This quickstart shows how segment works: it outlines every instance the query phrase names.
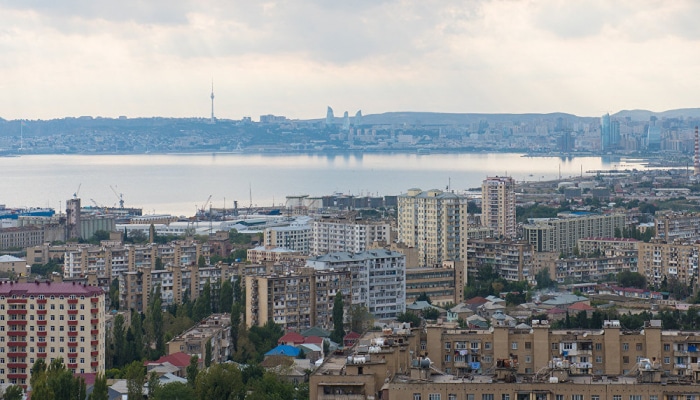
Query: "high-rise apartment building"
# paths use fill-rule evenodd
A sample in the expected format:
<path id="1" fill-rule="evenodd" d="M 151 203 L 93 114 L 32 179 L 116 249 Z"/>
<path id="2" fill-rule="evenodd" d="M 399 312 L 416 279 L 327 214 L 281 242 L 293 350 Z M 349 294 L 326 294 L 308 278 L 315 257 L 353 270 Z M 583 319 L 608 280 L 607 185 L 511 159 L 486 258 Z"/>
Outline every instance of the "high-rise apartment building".
<path id="1" fill-rule="evenodd" d="M 435 189 L 427 191 L 419 189 L 409 189 L 406 194 L 398 195 L 398 241 L 409 247 L 418 249 L 421 266 L 428 267 L 440 267 L 443 261 L 462 261 L 467 238 L 464 233 L 467 228 L 467 198 L 456 194 Z"/>
<path id="2" fill-rule="evenodd" d="M 493 229 L 495 234 L 508 238 L 514 238 L 516 235 L 516 210 L 515 187 L 515 180 L 511 177 L 497 177 L 488 177 L 482 184 L 482 225 L 489 228 Z"/>
<path id="3" fill-rule="evenodd" d="M 35 282 L 28 283 L 10 282 L 1 282 L 0 287 L 0 385 L 15 384 L 26 388 L 29 383 L 32 364 L 41 357 L 48 363 L 55 358 L 63 358 L 66 367 L 74 373 L 105 373 L 105 292 L 97 287 L 73 283 Z"/>
<path id="4" fill-rule="evenodd" d="M 312 230 L 311 255 L 320 255 L 332 252 L 346 251 L 349 252 L 362 252 L 368 250 L 374 242 L 382 242 L 386 243 L 390 242 L 390 236 L 391 228 L 389 223 L 349 219 L 328 219 L 324 218 L 313 222 Z"/>
<path id="5" fill-rule="evenodd" d="M 547 218 L 531 219 L 523 228 L 524 239 L 535 246 L 535 251 L 542 252 L 562 252 L 566 254 L 572 254 L 579 239 L 601 237 L 611 238 L 615 236 L 615 229 L 622 231 L 625 227 L 625 214 L 597 214 L 582 212 L 567 212 L 558 214 L 558 218 Z"/>
<path id="6" fill-rule="evenodd" d="M 370 313 L 377 318 L 394 318 L 397 314 L 405 311 L 406 293 L 406 277 L 405 256 L 400 253 L 383 249 L 377 249 L 359 253 L 337 252 L 307 259 L 307 266 L 320 270 L 330 270 L 349 269 L 352 275 L 352 304 L 366 306 Z"/>
<path id="7" fill-rule="evenodd" d="M 659 287 L 665 279 L 675 278 L 680 283 L 686 285 L 693 285 L 696 289 L 698 285 L 698 268 L 700 253 L 700 244 L 692 244 L 668 243 L 657 241 L 648 243 L 640 242 L 638 246 L 637 272 L 645 276 L 648 284 Z"/>

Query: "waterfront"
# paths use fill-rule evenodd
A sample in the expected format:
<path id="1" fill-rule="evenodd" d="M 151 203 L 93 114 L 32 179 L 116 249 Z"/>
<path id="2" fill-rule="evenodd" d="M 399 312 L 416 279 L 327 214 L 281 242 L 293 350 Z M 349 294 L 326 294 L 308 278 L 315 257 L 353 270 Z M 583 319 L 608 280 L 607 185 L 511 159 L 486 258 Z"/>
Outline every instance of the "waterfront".
<path id="1" fill-rule="evenodd" d="M 313 196 L 320 196 L 337 192 L 358 195 L 389 195 L 401 193 L 412 187 L 445 189 L 449 184 L 452 189 L 460 191 L 479 186 L 486 176 L 509 174 L 519 181 L 525 180 L 534 181 L 578 176 L 583 171 L 636 168 L 643 169 L 642 160 L 603 159 L 599 157 L 560 158 L 556 157 L 524 157 L 520 154 L 505 153 L 391 154 L 264 155 L 260 154 L 209 154 L 178 155 L 36 155 L 0 158 L 0 203 L 12 207 L 27 206 L 65 208 L 65 201 L 79 189 L 83 205 L 94 205 L 114 206 L 119 202 L 109 185 L 122 193 L 127 207 L 144 207 L 144 213 L 171 213 L 177 215 L 192 215 L 211 194 L 213 207 L 232 207 L 235 199 L 242 208 L 251 204 L 260 206 L 282 205 L 287 195 L 307 194 Z"/>

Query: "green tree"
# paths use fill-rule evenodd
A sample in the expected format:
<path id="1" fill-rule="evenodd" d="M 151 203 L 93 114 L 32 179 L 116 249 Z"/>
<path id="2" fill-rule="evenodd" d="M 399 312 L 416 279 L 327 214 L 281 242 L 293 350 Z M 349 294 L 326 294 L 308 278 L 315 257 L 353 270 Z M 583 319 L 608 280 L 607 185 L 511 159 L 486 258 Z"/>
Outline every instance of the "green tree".
<path id="1" fill-rule="evenodd" d="M 147 324 L 146 328 L 149 334 L 148 348 L 152 349 L 150 357 L 152 359 L 156 359 L 165 354 L 165 346 L 162 305 L 161 290 L 160 285 L 156 285 L 153 291 L 150 299 L 146 318 Z"/>
<path id="2" fill-rule="evenodd" d="M 206 266 L 206 260 L 204 256 L 203 255 L 199 255 L 197 263 L 199 268 L 205 268 Z"/>
<path id="3" fill-rule="evenodd" d="M 128 351 L 126 364 L 136 360 L 141 360 L 145 349 L 143 323 L 142 314 L 132 309 L 131 316 L 131 326 L 128 328 L 126 337 L 127 339 L 127 345 Z"/>
<path id="4" fill-rule="evenodd" d="M 246 400 L 272 400 L 295 399 L 295 387 L 290 383 L 284 381 L 274 374 L 267 372 L 262 378 L 253 382 L 249 387 L 250 394 L 246 396 Z"/>
<path id="5" fill-rule="evenodd" d="M 205 367 L 209 368 L 211 364 L 212 354 L 212 348 L 211 339 L 208 339 L 205 345 L 205 356 L 204 361 Z"/>
<path id="6" fill-rule="evenodd" d="M 407 311 L 402 313 L 397 314 L 396 318 L 399 322 L 406 323 L 406 322 L 411 323 L 412 328 L 413 327 L 419 327 L 421 324 L 421 318 L 417 315 L 411 311 Z"/>
<path id="7" fill-rule="evenodd" d="M 124 325 L 125 321 L 123 315 L 117 314 L 114 319 L 114 323 L 112 333 L 113 338 L 112 343 L 114 347 L 114 360 L 113 365 L 116 367 L 124 366 L 127 362 L 126 334 Z"/>
<path id="8" fill-rule="evenodd" d="M 160 380 L 158 374 L 154 371 L 150 373 L 148 380 L 148 398 L 153 398 L 158 397 L 159 391 L 160 393 L 161 385 Z"/>
<path id="9" fill-rule="evenodd" d="M 349 312 L 350 321 L 351 327 L 351 331 L 358 333 L 362 333 L 369 329 L 374 321 L 374 317 L 364 305 L 357 304 L 351 306 Z"/>
<path id="10" fill-rule="evenodd" d="M 22 400 L 23 398 L 23 390 L 21 386 L 17 385 L 11 385 L 6 389 L 4 394 L 2 397 L 3 400 Z"/>
<path id="11" fill-rule="evenodd" d="M 550 288 L 556 286 L 556 284 L 550 276 L 548 269 L 544 268 L 537 272 L 535 277 L 537 284 L 537 289 L 545 289 Z"/>
<path id="12" fill-rule="evenodd" d="M 426 292 L 422 292 L 416 299 L 416 301 L 425 301 L 429 304 L 432 304 L 432 302 L 430 298 L 427 294 Z"/>
<path id="13" fill-rule="evenodd" d="M 439 319 L 440 311 L 435 308 L 430 307 L 426 307 L 421 311 L 424 319 L 429 320 L 437 320 L 438 317 Z"/>
<path id="14" fill-rule="evenodd" d="M 158 391 L 153 400 L 196 400 L 197 398 L 196 394 L 193 388 L 186 384 L 178 382 L 174 382 L 162 386 Z"/>
<path id="15" fill-rule="evenodd" d="M 156 257 L 155 261 L 154 270 L 164 270 L 164 267 L 163 262 L 161 257 Z"/>
<path id="16" fill-rule="evenodd" d="M 126 366 L 125 373 L 125 377 L 127 381 L 127 400 L 143 400 L 143 388 L 146 381 L 146 373 L 144 365 L 141 361 L 133 361 L 132 363 Z"/>
<path id="17" fill-rule="evenodd" d="M 30 379 L 30 383 L 33 389 L 32 396 L 33 400 L 84 400 L 86 397 L 86 389 L 84 380 L 82 378 L 73 376 L 72 372 L 65 367 L 61 358 L 57 358 L 52 361 L 50 365 L 46 365 L 43 359 L 39 359 L 32 367 L 32 375 Z"/>
<path id="18" fill-rule="evenodd" d="M 225 313 L 231 313 L 233 302 L 234 301 L 233 296 L 233 286 L 230 280 L 225 280 L 221 285 L 219 299 L 220 297 L 220 312 Z"/>
<path id="19" fill-rule="evenodd" d="M 646 288 L 646 278 L 641 274 L 637 272 L 623 271 L 617 274 L 616 280 L 619 285 L 623 287 Z"/>
<path id="20" fill-rule="evenodd" d="M 198 366 L 199 361 L 197 356 L 194 355 L 190 357 L 190 363 L 186 369 L 186 373 L 188 384 L 193 388 L 195 387 L 196 379 L 199 371 Z"/>
<path id="21" fill-rule="evenodd" d="M 333 318 L 333 324 L 334 328 L 330 335 L 330 339 L 337 343 L 342 343 L 343 337 L 345 336 L 344 327 L 344 302 L 342 292 L 338 291 L 335 296 L 334 301 L 332 314 Z"/>
<path id="22" fill-rule="evenodd" d="M 211 315 L 211 286 L 209 280 L 207 280 L 204 285 L 202 291 L 196 301 L 193 310 L 193 319 L 196 323 L 200 321 Z"/>
<path id="23" fill-rule="evenodd" d="M 104 374 L 98 374 L 96 377 L 92 392 L 89 397 L 89 400 L 108 400 L 109 398 L 107 380 Z"/>
<path id="24" fill-rule="evenodd" d="M 227 399 L 242 399 L 245 395 L 245 389 L 242 380 L 241 373 L 235 365 L 231 364 L 216 364 L 211 367 L 200 372 L 196 379 L 196 391 L 200 400 Z"/>
<path id="25" fill-rule="evenodd" d="M 110 285 L 109 296 L 110 304 L 110 308 L 116 310 L 120 309 L 119 308 L 119 282 L 118 278 L 114 278 L 111 282 Z"/>
<path id="26" fill-rule="evenodd" d="M 233 352 L 235 353 L 237 350 L 240 326 L 242 322 L 241 315 L 241 307 L 240 303 L 236 303 L 232 305 L 231 316 L 231 325 L 230 329 L 231 331 L 231 337 L 233 345 Z"/>

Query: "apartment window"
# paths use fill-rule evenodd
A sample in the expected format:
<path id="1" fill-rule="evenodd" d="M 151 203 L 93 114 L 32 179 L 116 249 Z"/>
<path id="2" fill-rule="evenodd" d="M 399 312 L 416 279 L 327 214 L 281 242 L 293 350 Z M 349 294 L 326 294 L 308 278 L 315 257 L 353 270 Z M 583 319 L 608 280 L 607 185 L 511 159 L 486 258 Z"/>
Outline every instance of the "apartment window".
<path id="1" fill-rule="evenodd" d="M 484 349 L 486 350 L 490 350 L 491 348 L 491 342 L 485 342 L 484 345 Z"/>
<path id="2" fill-rule="evenodd" d="M 466 399 L 467 400 L 475 400 L 475 395 L 473 394 L 467 394 Z"/>
<path id="3" fill-rule="evenodd" d="M 591 400 L 600 400 L 600 396 L 598 395 L 592 395 L 591 398 Z"/>
<path id="4" fill-rule="evenodd" d="M 658 395 L 650 395 L 649 398 L 649 400 L 658 400 Z"/>
<path id="5" fill-rule="evenodd" d="M 482 394 L 482 400 L 494 400 L 494 395 L 492 394 Z"/>
<path id="6" fill-rule="evenodd" d="M 451 342 L 445 342 L 445 350 L 451 350 Z"/>
<path id="7" fill-rule="evenodd" d="M 530 342 L 525 342 L 525 349 L 531 349 L 532 347 L 532 343 Z"/>
<path id="8" fill-rule="evenodd" d="M 426 348 L 427 346 L 425 341 L 421 341 L 420 347 L 421 345 L 421 350 L 426 350 Z"/>
<path id="9" fill-rule="evenodd" d="M 629 357 L 627 356 L 623 356 L 623 363 L 625 364 L 629 364 Z"/>
<path id="10" fill-rule="evenodd" d="M 596 343 L 595 346 L 595 350 L 599 351 L 602 350 L 602 344 L 600 343 Z"/>
<path id="11" fill-rule="evenodd" d="M 562 349 L 565 350 L 572 350 L 573 348 L 573 344 L 571 343 L 563 343 L 562 345 Z"/>
<path id="12" fill-rule="evenodd" d="M 571 396 L 571 400 L 583 400 L 583 395 L 579 394 L 572 394 Z"/>
<path id="13" fill-rule="evenodd" d="M 55 310 L 55 304 L 51 304 L 50 307 L 51 310 Z"/>
<path id="14" fill-rule="evenodd" d="M 637 343 L 636 346 L 636 351 L 642 351 L 643 349 L 643 347 L 641 343 Z"/>
<path id="15" fill-rule="evenodd" d="M 613 400 L 622 400 L 622 395 L 613 395 Z"/>
<path id="16" fill-rule="evenodd" d="M 624 351 L 628 351 L 629 349 L 629 343 L 623 343 L 622 346 L 622 350 Z"/>
<path id="17" fill-rule="evenodd" d="M 457 395 L 455 394 L 448 394 L 448 400 L 457 400 Z"/>
<path id="18" fill-rule="evenodd" d="M 598 363 L 602 363 L 603 361 L 603 357 L 601 356 L 596 356 L 595 358 L 595 362 Z"/>
<path id="19" fill-rule="evenodd" d="M 526 357 L 525 355 L 525 363 L 531 363 L 532 361 L 532 360 L 531 356 L 527 355 Z"/>
<path id="20" fill-rule="evenodd" d="M 556 395 L 555 396 L 555 400 L 565 400 L 564 397 L 564 395 L 558 394 Z"/>
<path id="21" fill-rule="evenodd" d="M 629 400 L 642 400 L 642 395 L 630 395 L 629 398 Z"/>
<path id="22" fill-rule="evenodd" d="M 670 357 L 664 357 L 663 359 L 663 363 L 666 364 L 670 364 Z"/>
<path id="23" fill-rule="evenodd" d="M 517 350 L 518 348 L 518 343 L 516 342 L 512 342 L 511 347 L 512 350 Z"/>
<path id="24" fill-rule="evenodd" d="M 429 394 L 429 400 L 441 400 L 441 395 L 438 393 L 433 393 Z"/>
<path id="25" fill-rule="evenodd" d="M 665 343 L 663 347 L 663 350 L 666 351 L 670 351 L 671 349 L 671 348 L 670 344 L 666 343 Z"/>
<path id="26" fill-rule="evenodd" d="M 421 394 L 419 393 L 414 393 L 413 396 L 413 400 L 421 400 Z"/>
<path id="27" fill-rule="evenodd" d="M 502 400 L 510 400 L 510 395 L 508 394 L 502 394 L 501 399 Z"/>
<path id="28" fill-rule="evenodd" d="M 552 343 L 551 345 L 551 349 L 554 350 L 558 350 L 559 346 L 559 344 L 557 343 Z"/>
<path id="29" fill-rule="evenodd" d="M 451 357 L 448 353 L 444 358 L 445 358 L 445 362 L 449 362 L 451 361 Z"/>

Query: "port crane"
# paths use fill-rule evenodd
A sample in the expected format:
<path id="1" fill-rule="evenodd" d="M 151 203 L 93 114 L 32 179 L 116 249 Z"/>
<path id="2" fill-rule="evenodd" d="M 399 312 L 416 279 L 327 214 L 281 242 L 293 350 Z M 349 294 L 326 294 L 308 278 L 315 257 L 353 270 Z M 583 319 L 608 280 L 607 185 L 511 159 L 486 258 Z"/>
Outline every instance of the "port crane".
<path id="1" fill-rule="evenodd" d="M 206 201 L 202 207 L 201 207 L 200 211 L 200 215 L 204 216 L 205 214 L 206 216 L 206 208 L 209 204 L 211 200 L 213 195 L 209 195 L 208 199 Z"/>
<path id="2" fill-rule="evenodd" d="M 73 197 L 75 199 L 77 199 L 79 194 L 82 183 L 80 183 L 76 191 L 74 192 Z"/>
<path id="3" fill-rule="evenodd" d="M 113 192 L 118 199 L 119 203 L 119 207 L 123 209 L 124 207 L 123 193 L 118 193 L 116 189 L 111 185 L 110 186 L 110 187 Z"/>

